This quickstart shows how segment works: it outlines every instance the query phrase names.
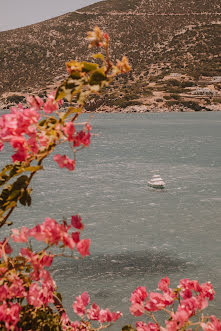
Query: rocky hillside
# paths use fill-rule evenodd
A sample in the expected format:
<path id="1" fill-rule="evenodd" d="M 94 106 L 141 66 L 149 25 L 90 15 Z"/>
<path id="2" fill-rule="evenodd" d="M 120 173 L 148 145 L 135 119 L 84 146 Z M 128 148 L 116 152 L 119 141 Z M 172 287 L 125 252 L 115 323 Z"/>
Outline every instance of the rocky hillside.
<path id="1" fill-rule="evenodd" d="M 198 110 L 211 104 L 219 104 L 221 98 L 220 94 L 221 84 L 221 66 L 220 62 L 221 44 L 221 7 L 220 0 L 135 0 L 106 0 L 84 8 L 78 11 L 66 14 L 59 17 L 26 27 L 0 33 L 0 99 L 4 104 L 22 100 L 22 95 L 26 93 L 38 92 L 42 94 L 56 84 L 65 74 L 65 62 L 71 59 L 90 59 L 91 53 L 84 38 L 87 31 L 97 25 L 109 33 L 112 41 L 111 54 L 115 57 L 119 57 L 123 54 L 127 55 L 134 69 L 127 77 L 123 77 L 116 81 L 106 93 L 103 100 L 92 99 L 88 109 L 92 110 L 103 105 L 122 108 L 139 104 L 163 108 L 173 107 L 181 102 L 199 105 Z"/>

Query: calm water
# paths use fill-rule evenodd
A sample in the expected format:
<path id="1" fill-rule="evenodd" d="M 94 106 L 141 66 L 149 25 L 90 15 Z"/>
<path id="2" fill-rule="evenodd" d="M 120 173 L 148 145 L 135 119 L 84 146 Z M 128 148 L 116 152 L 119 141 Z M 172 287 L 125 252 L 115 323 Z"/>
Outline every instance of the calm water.
<path id="1" fill-rule="evenodd" d="M 33 180 L 33 203 L 31 208 L 20 207 L 12 218 L 21 224 L 32 225 L 49 216 L 58 219 L 80 213 L 85 224 L 84 238 L 92 238 L 91 257 L 83 261 L 57 260 L 53 269 L 53 273 L 64 299 L 65 304 L 71 316 L 73 298 L 86 290 L 91 294 L 91 298 L 104 307 L 124 311 L 125 320 L 130 318 L 128 312 L 130 294 L 138 285 L 146 285 L 148 289 L 156 289 L 159 279 L 167 275 L 172 278 L 172 285 L 176 286 L 180 278 L 189 277 L 203 282 L 209 280 L 213 283 L 216 291 L 216 302 L 212 303 L 209 312 L 221 317 L 221 113 L 115 114 L 97 114 L 92 119 L 94 136 L 90 148 L 82 151 L 78 154 L 77 169 L 74 173 L 59 169 L 50 159 L 45 165 L 45 170 Z M 160 174 L 166 183 L 166 190 L 160 192 L 147 187 L 147 181 L 154 174 Z M 5 164 L 8 158 L 7 149 L 1 155 L 0 165 Z M 117 325 L 111 330 L 120 330 Z M 66 152 L 63 145 L 61 152 Z M 119 326 L 125 322 L 121 320 Z"/>

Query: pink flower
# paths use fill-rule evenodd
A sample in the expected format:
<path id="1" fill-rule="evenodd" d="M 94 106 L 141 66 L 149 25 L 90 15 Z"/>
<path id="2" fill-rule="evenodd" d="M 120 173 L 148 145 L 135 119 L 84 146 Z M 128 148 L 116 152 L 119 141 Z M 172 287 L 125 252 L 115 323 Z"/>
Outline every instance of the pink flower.
<path id="1" fill-rule="evenodd" d="M 140 304 L 136 303 L 132 303 L 131 307 L 130 305 L 130 310 L 131 314 L 135 316 L 139 316 L 143 315 L 144 311 L 144 304 L 142 303 Z"/>
<path id="2" fill-rule="evenodd" d="M 138 287 L 131 295 L 131 296 L 130 300 L 132 304 L 130 308 L 130 312 L 135 316 L 141 316 L 144 312 L 144 302 L 148 295 L 148 294 L 145 287 Z"/>
<path id="3" fill-rule="evenodd" d="M 62 168 L 66 167 L 67 169 L 71 171 L 75 169 L 75 160 L 73 160 L 69 159 L 66 155 L 61 156 L 60 154 L 56 154 L 54 157 L 54 161 L 58 163 L 59 167 Z"/>
<path id="4" fill-rule="evenodd" d="M 213 315 L 211 316 L 210 317 L 210 322 L 206 323 L 201 323 L 201 326 L 204 331 L 221 331 L 221 323 L 219 319 L 217 318 L 215 318 L 217 317 Z"/>
<path id="5" fill-rule="evenodd" d="M 7 298 L 9 299 L 18 298 L 22 298 L 26 297 L 26 291 L 23 285 L 24 285 L 22 279 L 21 279 L 15 274 L 11 274 L 13 275 L 9 275 L 8 279 L 11 283 L 11 284 L 8 288 L 8 294 Z"/>
<path id="6" fill-rule="evenodd" d="M 47 99 L 45 103 L 43 108 L 44 112 L 49 114 L 59 109 L 59 105 L 58 102 L 55 101 L 55 92 L 52 93 L 47 96 Z"/>
<path id="7" fill-rule="evenodd" d="M 90 299 L 89 295 L 86 291 L 82 293 L 81 296 L 82 304 L 83 302 L 84 306 L 87 306 L 89 304 L 90 300 Z"/>
<path id="8" fill-rule="evenodd" d="M 45 255 L 47 254 L 43 255 L 43 256 L 40 261 L 41 265 L 48 267 L 52 264 L 54 256 L 52 255 Z"/>
<path id="9" fill-rule="evenodd" d="M 80 232 L 74 232 L 70 235 L 72 235 L 72 238 L 76 244 L 80 241 Z"/>
<path id="10" fill-rule="evenodd" d="M 26 98 L 27 102 L 31 105 L 31 109 L 38 110 L 40 110 L 42 105 L 43 105 L 44 102 L 43 101 L 39 96 L 27 96 Z"/>
<path id="11" fill-rule="evenodd" d="M 139 303 L 139 304 L 144 302 L 144 301 L 148 295 L 148 294 L 145 287 L 138 287 L 131 295 L 130 301 L 132 302 L 130 303 Z"/>
<path id="12" fill-rule="evenodd" d="M 15 153 L 12 157 L 13 162 L 18 161 L 20 161 L 21 162 L 26 160 L 28 156 L 28 148 L 27 143 L 24 137 L 25 136 L 15 136 L 10 139 L 11 146 L 16 149 L 17 149 L 17 153 Z"/>
<path id="13" fill-rule="evenodd" d="M 49 303 L 53 303 L 54 301 L 53 297 L 53 293 L 55 290 L 55 283 L 51 277 L 49 272 L 45 270 L 41 270 L 40 273 L 41 286 L 36 282 L 34 282 L 30 285 L 29 290 L 27 297 L 27 300 L 30 305 L 32 305 L 37 308 L 43 305 L 49 306 L 48 305 Z"/>
<path id="14" fill-rule="evenodd" d="M 93 303 L 90 309 L 87 310 L 87 315 L 88 319 L 93 320 L 97 320 L 97 321 L 99 320 L 100 308 L 99 306 L 94 303 Z"/>
<path id="15" fill-rule="evenodd" d="M 85 145 L 83 146 L 88 147 L 90 143 L 90 136 L 91 138 L 90 132 L 79 131 L 74 138 L 74 144 L 72 144 L 76 147 L 80 146 L 81 145 Z"/>
<path id="16" fill-rule="evenodd" d="M 78 215 L 74 215 L 76 216 L 72 216 L 71 221 L 72 226 L 77 229 L 82 230 L 84 229 L 84 224 L 81 223 L 81 219 L 82 220 L 80 216 Z"/>
<path id="17" fill-rule="evenodd" d="M 119 311 L 115 312 L 113 312 L 112 315 L 112 321 L 114 322 L 120 318 L 120 316 L 121 318 L 123 314 Z"/>
<path id="18" fill-rule="evenodd" d="M 112 315 L 109 309 L 107 308 L 108 309 L 103 310 L 105 309 L 101 309 L 99 315 L 99 321 L 100 323 L 111 322 L 112 320 Z"/>
<path id="19" fill-rule="evenodd" d="M 73 139 L 73 136 L 75 132 L 75 128 L 73 122 L 67 122 L 63 128 L 63 132 L 64 132 L 68 139 L 68 141 L 73 141 L 74 137 Z"/>
<path id="20" fill-rule="evenodd" d="M 86 307 L 89 303 L 90 299 L 88 294 L 87 292 L 83 292 L 80 296 L 76 297 L 76 300 L 73 304 L 73 309 L 75 313 L 81 317 L 85 315 Z"/>
<path id="21" fill-rule="evenodd" d="M 42 291 L 38 283 L 32 283 L 29 288 L 29 290 L 27 298 L 28 304 L 33 305 L 36 309 L 44 304 L 43 299 L 41 295 L 41 291 Z"/>
<path id="22" fill-rule="evenodd" d="M 29 230 L 28 234 L 29 236 L 33 236 L 36 240 L 46 242 L 46 243 L 58 245 L 59 242 L 62 242 L 64 246 L 68 247 L 72 250 L 75 246 L 75 243 L 73 239 L 69 236 L 68 231 L 70 227 L 65 224 L 65 223 L 61 224 L 57 223 L 54 219 L 46 218 L 44 222 L 40 225 L 38 225 L 33 228 Z"/>
<path id="23" fill-rule="evenodd" d="M 145 308 L 147 311 L 154 312 L 160 310 L 161 310 L 167 306 L 168 304 L 172 304 L 174 300 L 170 297 L 169 298 L 165 298 L 165 296 L 159 293 L 157 293 L 151 292 L 149 298 L 146 303 Z M 168 300 L 168 299 L 170 299 L 169 303 Z"/>
<path id="24" fill-rule="evenodd" d="M 184 289 L 192 290 L 196 292 L 200 292 L 201 290 L 201 288 L 199 282 L 196 280 L 183 279 L 181 280 L 180 281 L 180 285 L 181 289 L 182 289 L 186 290 Z"/>
<path id="25" fill-rule="evenodd" d="M 147 324 L 141 321 L 137 321 L 139 322 L 136 322 L 136 330 L 139 331 L 149 331 L 148 326 Z"/>
<path id="26" fill-rule="evenodd" d="M 27 151 L 24 149 L 20 149 L 19 151 L 12 155 L 12 161 L 15 162 L 17 161 L 22 162 L 26 160 L 28 156 Z"/>
<path id="27" fill-rule="evenodd" d="M 188 321 L 190 316 L 189 312 L 185 309 L 181 309 L 175 313 L 172 313 L 172 321 L 175 321 L 177 329 L 177 330 L 181 329 L 184 324 Z"/>
<path id="28" fill-rule="evenodd" d="M 89 256 L 90 255 L 89 248 L 91 240 L 89 239 L 84 239 L 80 240 L 77 244 L 77 247 L 76 245 L 78 252 L 82 255 L 80 256 L 85 257 L 87 255 Z"/>
<path id="29" fill-rule="evenodd" d="M 39 150 L 39 148 L 36 138 L 36 134 L 34 133 L 27 141 L 28 147 L 31 152 L 35 154 L 37 154 Z"/>
<path id="30" fill-rule="evenodd" d="M 27 242 L 28 238 L 28 234 L 29 230 L 27 227 L 22 227 L 20 231 L 17 229 L 12 229 L 12 238 L 14 242 Z"/>
<path id="31" fill-rule="evenodd" d="M 201 295 L 203 295 L 203 296 L 208 298 L 209 300 L 210 301 L 214 299 L 215 292 L 211 283 L 210 282 L 206 282 L 206 283 L 201 284 Z"/>
<path id="32" fill-rule="evenodd" d="M 0 305 L 0 321 L 2 321 L 4 323 L 7 330 L 11 330 L 15 329 L 16 325 L 20 319 L 20 317 L 19 315 L 21 310 L 21 306 L 17 303 L 15 303 L 9 302 L 9 306 L 5 301 Z"/>
<path id="33" fill-rule="evenodd" d="M 62 237 L 62 239 L 64 246 L 69 247 L 72 251 L 75 247 L 75 243 L 73 239 L 69 235 L 67 232 L 63 232 Z"/>
<path id="34" fill-rule="evenodd" d="M 33 236 L 36 240 L 41 241 L 52 244 L 56 244 L 57 245 L 61 239 L 61 229 L 60 224 L 57 223 L 54 219 L 46 218 L 44 222 L 40 225 L 39 224 L 33 228 L 29 230 L 29 236 Z"/>
<path id="35" fill-rule="evenodd" d="M 137 331 L 160 331 L 160 329 L 158 325 L 151 322 L 150 322 L 147 324 L 141 321 L 136 323 L 136 327 Z"/>
<path id="36" fill-rule="evenodd" d="M 10 294 L 9 289 L 7 284 L 6 283 L 0 286 L 0 300 L 1 302 L 9 298 L 10 298 Z"/>
<path id="37" fill-rule="evenodd" d="M 170 281 L 168 277 L 164 277 L 166 278 L 161 279 L 159 283 L 158 282 L 158 287 L 161 291 L 166 292 L 168 291 L 169 287 Z"/>

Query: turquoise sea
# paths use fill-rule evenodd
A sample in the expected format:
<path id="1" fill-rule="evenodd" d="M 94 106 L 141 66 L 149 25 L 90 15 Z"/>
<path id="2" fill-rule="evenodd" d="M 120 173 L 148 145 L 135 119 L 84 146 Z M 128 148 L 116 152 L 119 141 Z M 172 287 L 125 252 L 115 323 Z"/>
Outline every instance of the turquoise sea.
<path id="1" fill-rule="evenodd" d="M 91 119 L 94 134 L 91 146 L 78 153 L 76 170 L 72 172 L 60 169 L 50 158 L 45 164 L 45 170 L 33 180 L 33 203 L 31 208 L 20 207 L 12 217 L 16 225 L 32 225 L 42 221 L 47 215 L 58 220 L 79 213 L 85 225 L 84 238 L 91 238 L 91 256 L 83 260 L 60 259 L 56 261 L 52 270 L 69 313 L 73 318 L 72 305 L 74 297 L 87 290 L 91 296 L 91 300 L 111 309 L 124 311 L 124 319 L 111 330 L 119 330 L 119 325 L 123 325 L 126 320 L 132 323 L 135 319 L 129 315 L 129 302 L 130 294 L 137 286 L 144 285 L 150 290 L 156 289 L 158 281 L 166 275 L 171 278 L 172 286 L 176 286 L 180 278 L 198 279 L 200 282 L 211 281 L 217 293 L 215 302 L 211 302 L 209 312 L 221 317 L 221 112 L 213 113 L 195 113 L 95 114 Z M 160 174 L 166 183 L 166 190 L 160 191 L 149 188 L 146 182 L 155 174 Z M 0 167 L 9 160 L 9 151 L 7 147 L 0 155 Z M 68 153 L 68 148 L 62 146 L 58 152 Z M 89 119 L 90 115 L 83 115 L 83 120 Z M 2 230 L 1 237 L 5 235 L 7 230 Z"/>

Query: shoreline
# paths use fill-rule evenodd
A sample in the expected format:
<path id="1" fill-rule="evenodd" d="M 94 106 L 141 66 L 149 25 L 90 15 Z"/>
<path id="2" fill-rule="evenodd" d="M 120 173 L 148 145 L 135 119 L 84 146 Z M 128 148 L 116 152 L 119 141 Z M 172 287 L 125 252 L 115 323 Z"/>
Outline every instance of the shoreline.
<path id="1" fill-rule="evenodd" d="M 157 107 L 157 105 L 148 106 L 143 104 L 144 105 L 139 105 L 129 106 L 125 108 L 112 107 L 106 106 L 101 106 L 98 108 L 94 110 L 85 110 L 81 113 L 165 113 L 192 112 L 217 112 L 221 111 L 221 104 L 212 104 L 206 107 L 202 107 L 199 109 L 194 109 L 187 107 L 176 105 L 175 105 L 171 107 Z M 16 107 L 16 104 L 6 104 L 0 103 L 0 110 L 8 110 L 12 107 Z M 23 104 L 24 107 L 28 107 L 27 103 Z M 68 103 L 64 108 L 68 107 Z"/>

